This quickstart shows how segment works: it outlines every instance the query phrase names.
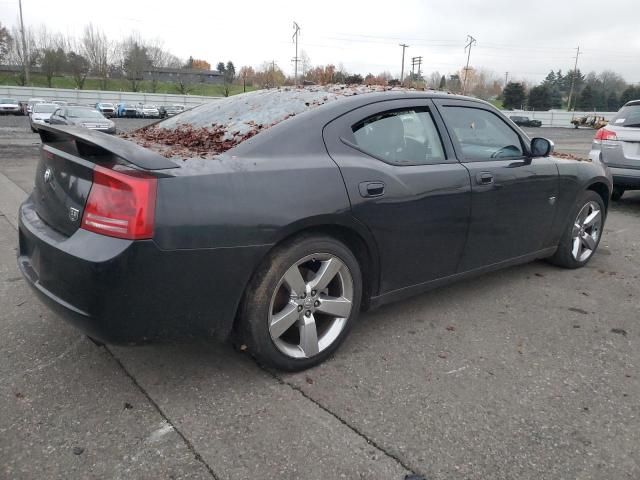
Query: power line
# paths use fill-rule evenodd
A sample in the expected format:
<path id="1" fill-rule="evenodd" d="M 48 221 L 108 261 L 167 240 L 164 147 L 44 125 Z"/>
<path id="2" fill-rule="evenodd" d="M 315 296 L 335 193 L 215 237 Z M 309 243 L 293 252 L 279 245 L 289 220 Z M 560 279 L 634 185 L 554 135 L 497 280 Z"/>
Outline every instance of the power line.
<path id="1" fill-rule="evenodd" d="M 402 47 L 402 58 L 401 69 L 400 82 L 402 85 L 404 74 L 404 68 L 405 50 L 410 46 L 403 43 L 398 45 Z"/>
<path id="2" fill-rule="evenodd" d="M 464 71 L 465 71 L 464 78 L 462 93 L 464 95 L 466 91 L 466 86 L 468 73 L 469 65 L 471 50 L 472 46 L 476 43 L 476 39 L 470 35 L 467 35 L 468 44 L 466 44 L 465 49 L 466 52 L 468 48 L 468 55 L 466 65 Z"/>

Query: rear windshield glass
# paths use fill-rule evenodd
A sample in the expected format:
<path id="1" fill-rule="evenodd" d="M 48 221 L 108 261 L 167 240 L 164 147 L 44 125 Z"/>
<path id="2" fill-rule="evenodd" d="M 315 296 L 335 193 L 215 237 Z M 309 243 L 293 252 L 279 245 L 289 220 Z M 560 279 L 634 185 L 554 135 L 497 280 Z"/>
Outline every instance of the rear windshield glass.
<path id="1" fill-rule="evenodd" d="M 640 127 L 640 103 L 635 105 L 630 105 L 622 107 L 618 113 L 612 118 L 609 124 L 614 126 L 631 127 Z"/>
<path id="2" fill-rule="evenodd" d="M 18 101 L 14 99 L 8 98 L 3 98 L 1 99 L 0 100 L 0 104 L 18 104 Z"/>
<path id="3" fill-rule="evenodd" d="M 85 108 L 67 108 L 67 116 L 74 118 L 104 119 L 103 115 L 96 110 Z"/>
<path id="4" fill-rule="evenodd" d="M 53 113 L 60 106 L 53 104 L 38 104 L 34 106 L 34 112 L 37 113 Z"/>

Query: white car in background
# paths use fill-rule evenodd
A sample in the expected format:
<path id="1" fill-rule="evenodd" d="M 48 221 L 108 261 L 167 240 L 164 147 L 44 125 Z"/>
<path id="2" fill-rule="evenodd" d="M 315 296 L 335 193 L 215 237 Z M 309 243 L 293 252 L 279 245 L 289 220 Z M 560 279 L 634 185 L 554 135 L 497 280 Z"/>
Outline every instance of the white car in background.
<path id="1" fill-rule="evenodd" d="M 21 108 L 18 100 L 11 98 L 0 98 L 0 114 L 11 114 L 16 115 L 21 114 Z"/>
<path id="2" fill-rule="evenodd" d="M 41 98 L 31 98 L 28 100 L 27 107 L 27 114 L 31 115 L 33 110 L 33 106 L 36 104 L 41 103 L 47 103 L 45 99 Z"/>
<path id="3" fill-rule="evenodd" d="M 154 105 L 145 105 L 139 104 L 136 108 L 136 116 L 144 118 L 160 118 L 160 114 L 158 108 Z"/>
<path id="4" fill-rule="evenodd" d="M 44 125 L 49 124 L 49 120 L 51 116 L 59 107 L 59 105 L 52 103 L 39 103 L 34 105 L 33 106 L 32 113 L 30 116 L 30 127 L 33 132 L 38 132 L 37 125 Z"/>

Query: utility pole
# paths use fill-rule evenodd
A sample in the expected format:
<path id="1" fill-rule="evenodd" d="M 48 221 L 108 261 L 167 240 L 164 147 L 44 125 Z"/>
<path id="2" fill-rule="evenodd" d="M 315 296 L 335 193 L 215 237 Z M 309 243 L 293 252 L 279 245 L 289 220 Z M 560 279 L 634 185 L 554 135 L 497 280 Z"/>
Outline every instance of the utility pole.
<path id="1" fill-rule="evenodd" d="M 30 75 L 29 66 L 30 62 L 29 55 L 26 45 L 25 32 L 23 20 L 22 6 L 22 2 L 23 1 L 19 0 L 19 10 L 21 31 L 22 49 L 22 59 L 24 63 L 24 67 L 25 83 L 28 85 L 30 82 Z"/>
<path id="2" fill-rule="evenodd" d="M 421 70 L 422 56 L 417 56 L 419 57 L 412 57 L 412 80 L 414 80 L 421 77 Z M 415 68 L 417 65 L 417 78 L 415 75 Z"/>
<path id="3" fill-rule="evenodd" d="M 576 50 L 577 50 L 575 58 L 575 61 L 573 73 L 571 84 L 570 91 L 568 99 L 567 110 L 571 112 L 571 105 L 574 88 L 576 75 L 577 75 L 577 68 L 578 58 L 580 54 L 580 47 L 578 46 Z M 575 104 L 573 110 L 575 111 Z"/>
<path id="4" fill-rule="evenodd" d="M 467 39 L 468 43 L 465 46 L 465 50 L 466 52 L 468 48 L 468 56 L 466 64 L 464 78 L 462 94 L 464 95 L 466 91 L 466 86 L 469 66 L 471 50 L 472 46 L 476 43 L 476 39 L 470 35 L 467 35 Z"/>
<path id="5" fill-rule="evenodd" d="M 294 85 L 298 85 L 297 76 L 299 59 L 298 56 L 298 39 L 300 32 L 300 27 L 294 20 L 293 24 L 294 32 L 292 39 L 295 44 L 295 56 L 293 60 L 295 65 L 294 70 Z"/>
<path id="6" fill-rule="evenodd" d="M 409 45 L 404 44 L 400 44 L 398 45 L 402 47 L 402 55 L 401 72 L 400 81 L 401 85 L 403 83 L 404 73 L 404 65 L 405 53 L 405 49 L 409 47 Z"/>

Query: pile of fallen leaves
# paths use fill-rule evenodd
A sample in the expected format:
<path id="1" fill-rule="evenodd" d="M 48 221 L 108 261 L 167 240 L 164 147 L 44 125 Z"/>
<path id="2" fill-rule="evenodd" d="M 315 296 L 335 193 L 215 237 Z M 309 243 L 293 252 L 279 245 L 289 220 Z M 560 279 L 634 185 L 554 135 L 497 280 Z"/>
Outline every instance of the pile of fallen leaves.
<path id="1" fill-rule="evenodd" d="M 589 162 L 591 161 L 589 158 L 581 157 L 580 156 L 568 153 L 558 152 L 554 152 L 552 157 L 572 160 Z"/>
<path id="2" fill-rule="evenodd" d="M 259 133 L 265 126 L 252 123 L 251 129 L 241 134 L 237 132 L 228 132 L 226 127 L 214 124 L 210 127 L 194 127 L 188 124 L 180 125 L 174 129 L 168 129 L 156 127 L 145 128 L 123 135 L 123 137 L 134 141 L 145 148 L 151 148 L 166 157 L 193 157 L 194 154 L 203 158 L 209 158 L 224 152 Z"/>

